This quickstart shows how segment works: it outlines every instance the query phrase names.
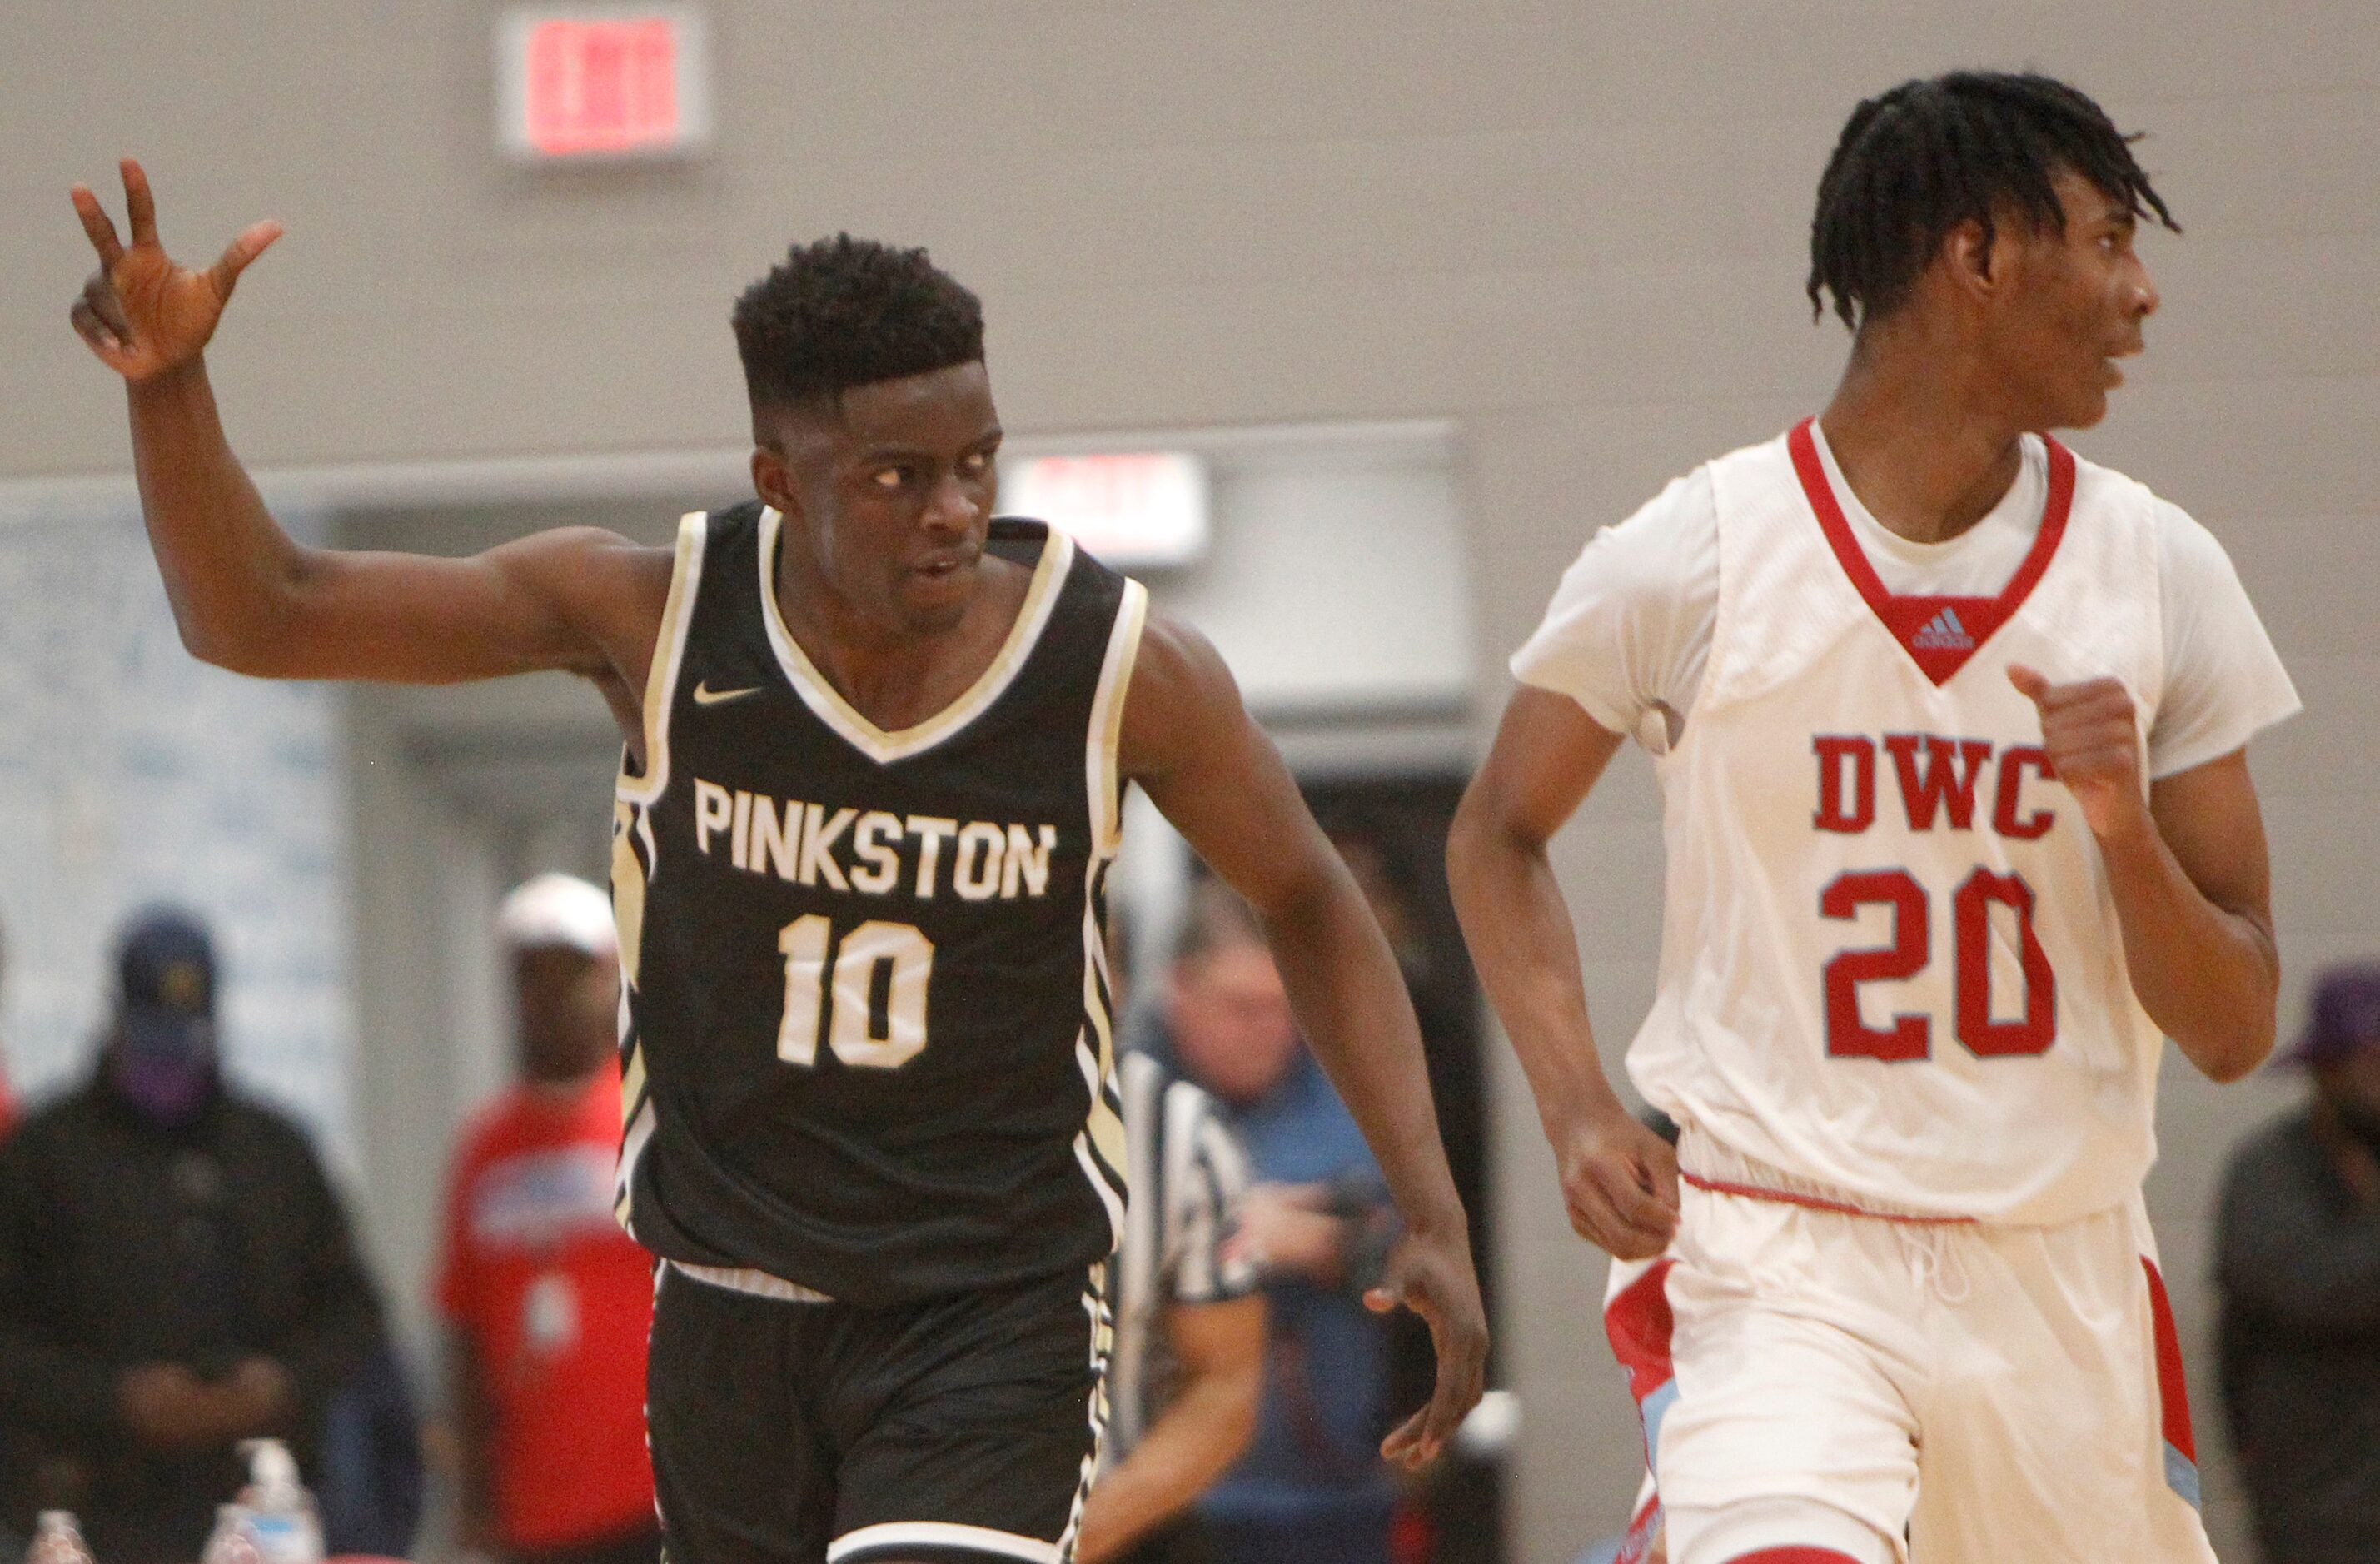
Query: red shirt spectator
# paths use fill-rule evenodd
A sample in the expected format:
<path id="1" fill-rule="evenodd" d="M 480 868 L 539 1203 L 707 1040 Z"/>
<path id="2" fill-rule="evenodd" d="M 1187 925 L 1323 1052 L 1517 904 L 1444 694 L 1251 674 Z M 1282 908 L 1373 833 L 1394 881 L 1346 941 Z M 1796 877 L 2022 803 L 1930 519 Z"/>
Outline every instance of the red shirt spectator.
<path id="1" fill-rule="evenodd" d="M 620 1132 L 620 1079 L 614 1063 L 569 1098 L 532 1085 L 516 1089 L 477 1118 L 466 1132 L 453 1177 L 437 1303 L 452 1327 L 470 1340 L 490 1415 L 495 1540 L 506 1552 L 525 1553 L 569 1547 L 651 1526 L 655 1501 L 641 1412 L 652 1292 L 651 1258 L 622 1231 L 613 1217 L 613 1180 Z"/>

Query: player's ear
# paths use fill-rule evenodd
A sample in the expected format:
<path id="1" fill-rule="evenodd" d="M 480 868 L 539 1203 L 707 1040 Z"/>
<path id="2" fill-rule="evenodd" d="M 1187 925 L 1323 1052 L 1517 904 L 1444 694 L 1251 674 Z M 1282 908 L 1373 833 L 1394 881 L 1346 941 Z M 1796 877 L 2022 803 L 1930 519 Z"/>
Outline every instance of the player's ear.
<path id="1" fill-rule="evenodd" d="M 1998 246 L 2010 237 L 2003 224 L 1987 230 L 1982 221 L 1971 218 L 1955 224 L 1944 236 L 1936 261 L 1954 289 L 1976 302 L 1984 302 L 1998 290 L 2006 258 L 1998 253 Z"/>
<path id="2" fill-rule="evenodd" d="M 756 444 L 750 458 L 750 473 L 755 492 L 764 503 L 789 516 L 799 514 L 800 505 L 792 474 L 783 455 L 769 444 Z"/>

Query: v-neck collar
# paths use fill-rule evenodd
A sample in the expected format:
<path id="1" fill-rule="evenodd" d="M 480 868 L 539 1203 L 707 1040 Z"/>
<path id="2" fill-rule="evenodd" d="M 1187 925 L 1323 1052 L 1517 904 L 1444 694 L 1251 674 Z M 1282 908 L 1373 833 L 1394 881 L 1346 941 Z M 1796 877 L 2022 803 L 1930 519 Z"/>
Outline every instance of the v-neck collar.
<path id="1" fill-rule="evenodd" d="M 895 731 L 882 730 L 851 705 L 808 657 L 785 624 L 775 593 L 775 569 L 782 526 L 782 515 L 771 507 L 763 509 L 759 540 L 759 585 L 766 630 L 783 673 L 805 704 L 845 741 L 880 765 L 914 756 L 953 736 L 989 709 L 1007 688 L 1030 655 L 1053 609 L 1075 554 L 1072 538 L 1056 527 L 1044 527 L 1044 541 L 1025 597 L 1002 645 L 969 688 L 941 710 L 912 726 Z"/>
<path id="2" fill-rule="evenodd" d="M 1815 418 L 1804 418 L 1788 436 L 1789 451 L 1803 491 L 1839 564 L 1873 612 L 1922 672 L 1937 686 L 1948 682 L 2017 611 L 2044 575 L 2063 537 L 2077 476 L 2073 455 L 2053 437 L 2042 436 L 2047 457 L 2047 486 L 2040 525 L 2031 547 L 2003 589 L 1996 596 L 1898 595 L 1887 590 L 1855 537 L 1819 455 L 1813 432 Z"/>

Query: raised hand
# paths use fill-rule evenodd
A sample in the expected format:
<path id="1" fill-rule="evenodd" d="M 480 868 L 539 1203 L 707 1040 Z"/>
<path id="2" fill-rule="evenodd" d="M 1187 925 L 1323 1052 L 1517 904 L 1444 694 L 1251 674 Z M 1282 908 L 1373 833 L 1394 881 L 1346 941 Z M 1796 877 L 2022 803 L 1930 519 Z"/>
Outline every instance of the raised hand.
<path id="1" fill-rule="evenodd" d="M 69 310 L 73 327 L 100 359 L 128 380 L 139 382 L 194 361 L 211 337 L 241 273 L 283 233 L 277 222 L 260 222 L 241 232 L 212 265 L 201 271 L 178 266 L 166 256 L 158 239 L 153 200 L 143 169 L 128 157 L 120 164 L 131 242 L 127 248 L 95 194 L 86 185 L 74 185 L 70 197 L 101 263 Z"/>
<path id="2" fill-rule="evenodd" d="M 1436 1459 L 1482 1395 L 1488 1338 L 1485 1314 L 1466 1237 L 1458 1229 L 1443 1234 L 1409 1233 L 1391 1250 L 1381 1284 L 1365 1291 L 1364 1303 L 1376 1313 L 1384 1313 L 1402 1303 L 1421 1316 L 1430 1331 L 1437 1358 L 1437 1376 L 1433 1396 L 1427 1405 L 1386 1437 L 1381 1446 L 1382 1456 L 1411 1470 Z"/>
<path id="3" fill-rule="evenodd" d="M 1576 1121 L 1554 1143 L 1566 1211 L 1575 1233 L 1621 1260 L 1647 1259 L 1663 1252 L 1676 1232 L 1680 1203 L 1675 1148 L 1614 1103 L 1606 1112 Z"/>
<path id="4" fill-rule="evenodd" d="M 2010 682 L 2037 708 L 2045 744 L 2054 773 L 2076 801 L 2095 836 L 2103 838 L 2149 821 L 2135 703 L 2120 681 L 2107 677 L 2056 685 L 2034 669 L 2011 663 L 2007 670 Z"/>

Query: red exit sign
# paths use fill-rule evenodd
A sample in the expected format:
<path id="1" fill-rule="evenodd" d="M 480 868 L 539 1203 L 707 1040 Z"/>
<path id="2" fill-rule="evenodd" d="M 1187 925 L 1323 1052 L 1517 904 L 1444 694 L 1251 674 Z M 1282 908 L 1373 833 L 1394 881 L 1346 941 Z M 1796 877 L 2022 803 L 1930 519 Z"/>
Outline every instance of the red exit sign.
<path id="1" fill-rule="evenodd" d="M 691 6 L 662 4 L 628 6 L 522 6 L 505 11 L 497 31 L 503 146 L 509 154 L 532 163 L 683 155 L 707 143 L 710 130 L 706 30 L 702 15 Z"/>

